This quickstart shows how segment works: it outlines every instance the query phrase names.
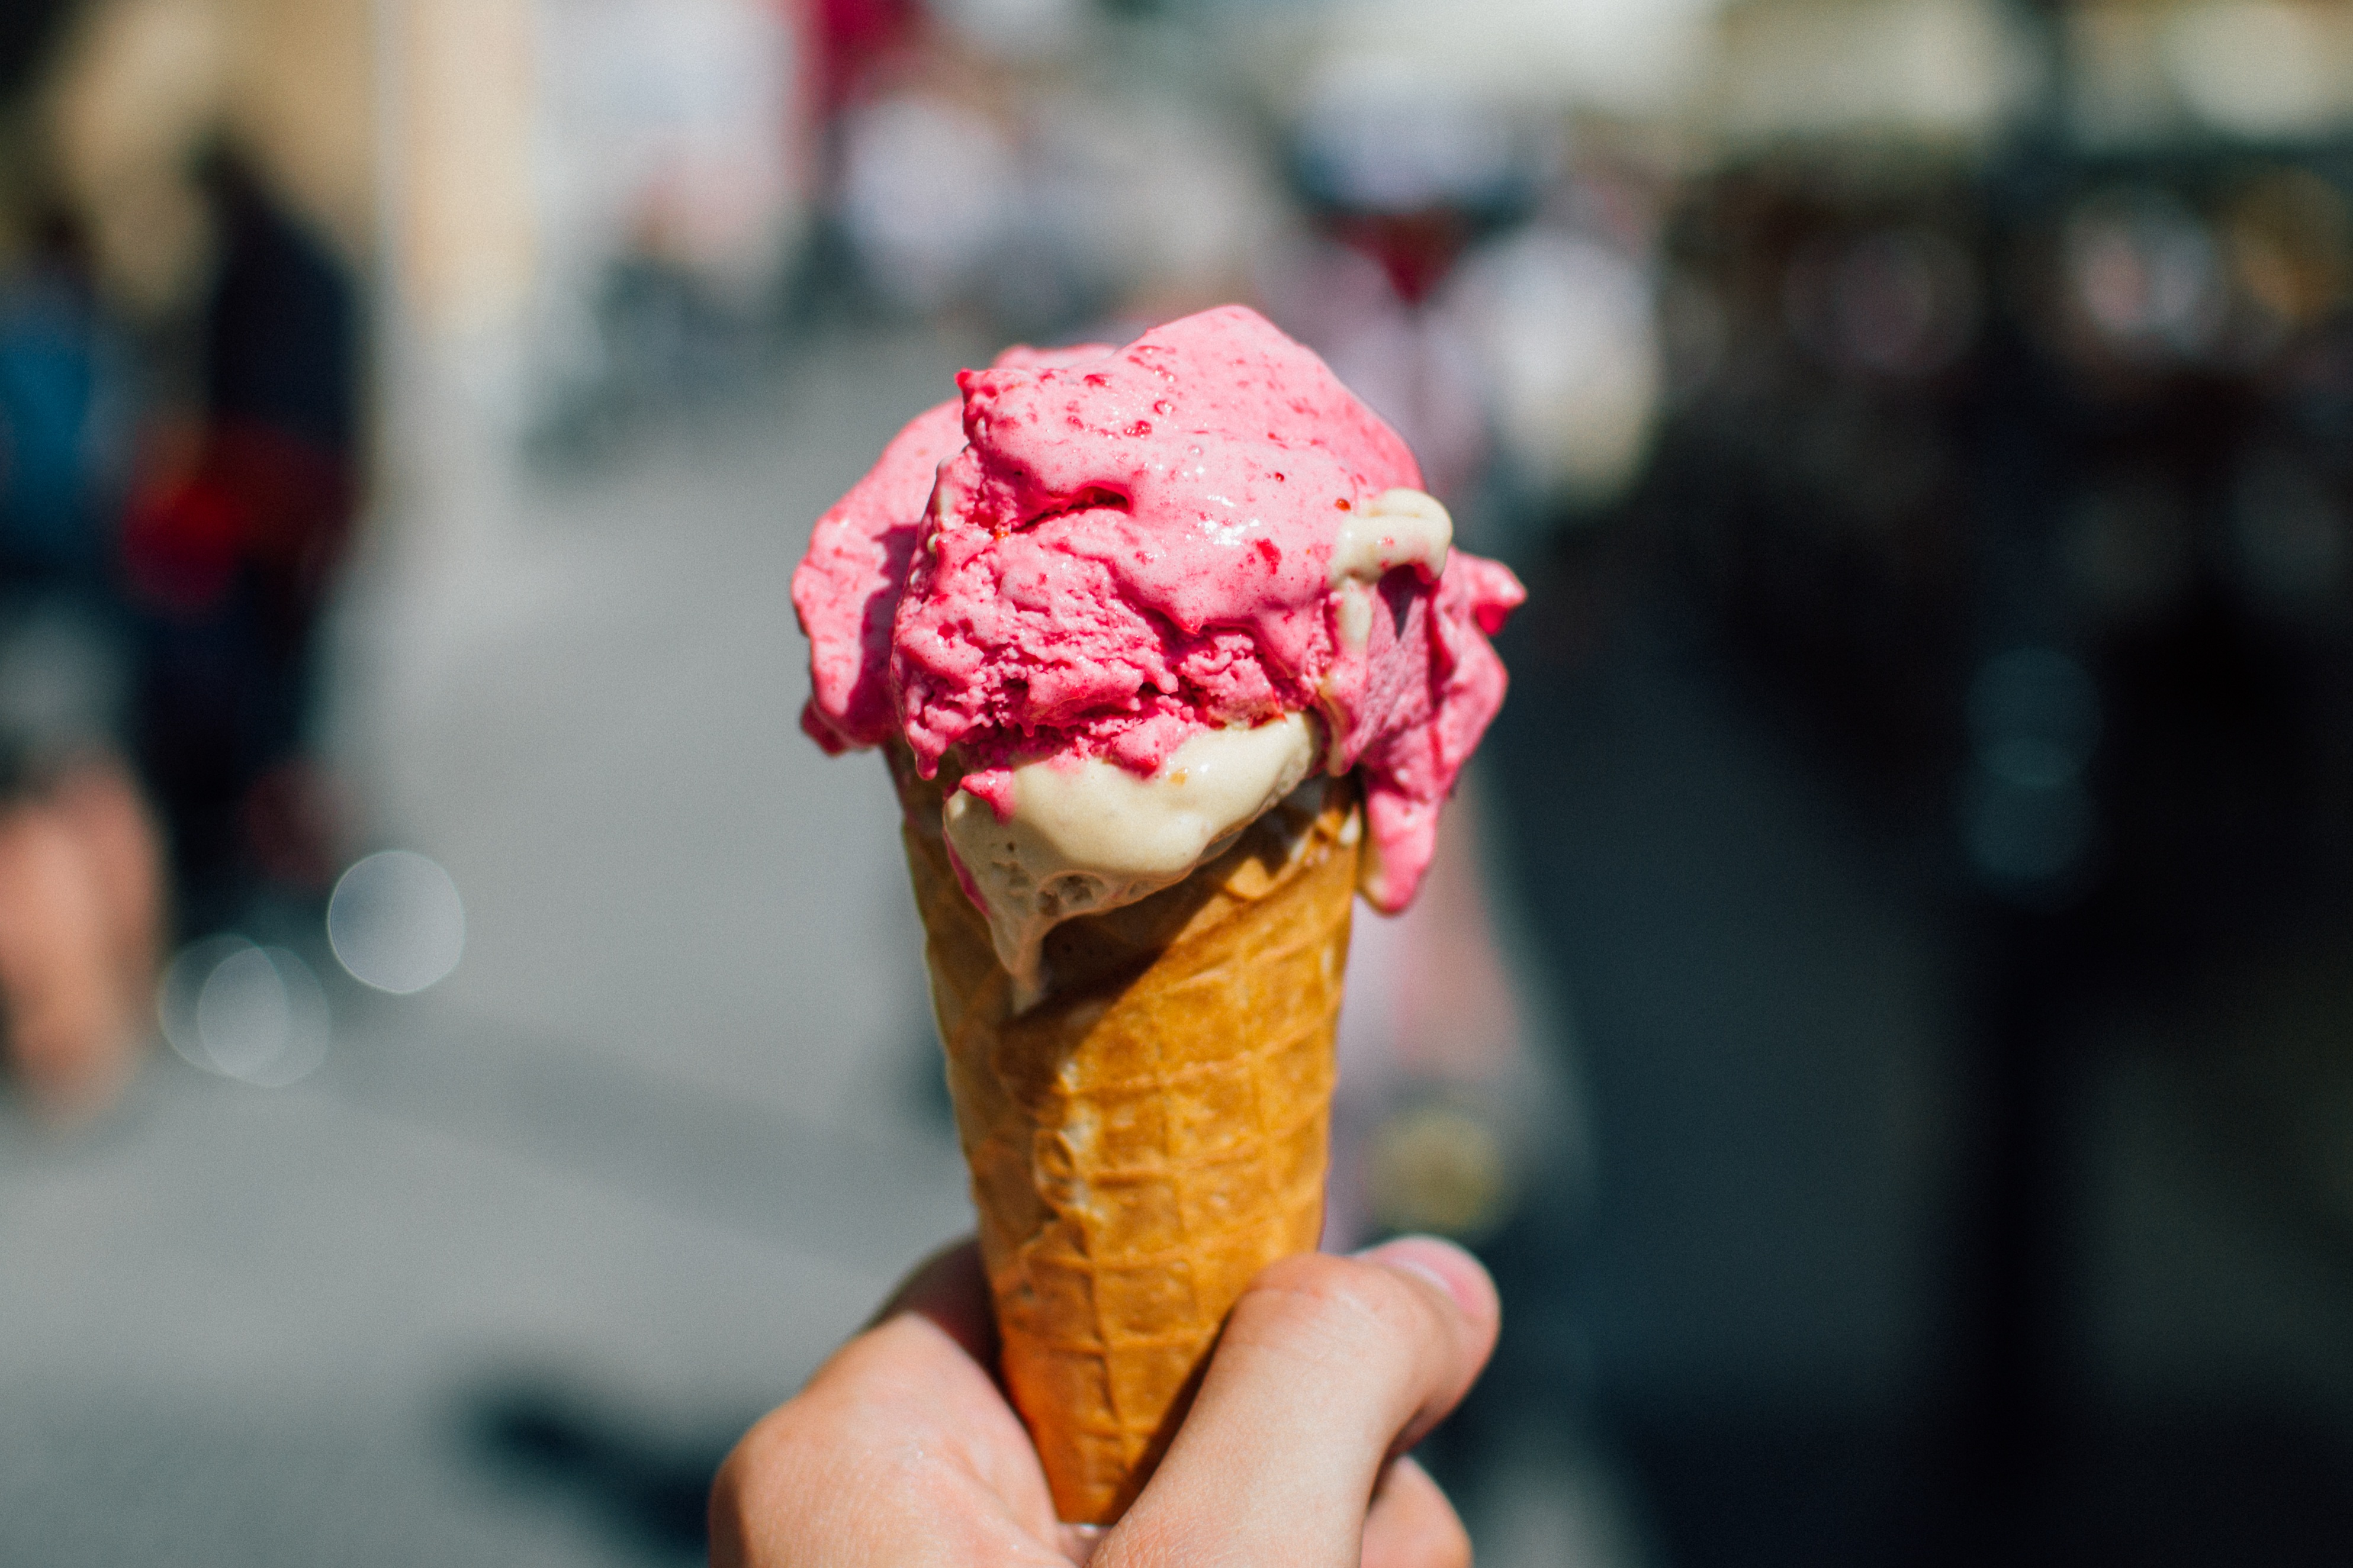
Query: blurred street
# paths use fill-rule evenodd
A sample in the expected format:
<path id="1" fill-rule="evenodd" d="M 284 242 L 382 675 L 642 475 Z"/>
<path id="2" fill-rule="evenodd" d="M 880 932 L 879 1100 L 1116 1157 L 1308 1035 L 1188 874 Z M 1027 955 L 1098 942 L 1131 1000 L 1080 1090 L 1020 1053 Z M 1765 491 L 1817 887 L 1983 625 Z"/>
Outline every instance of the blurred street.
<path id="1" fill-rule="evenodd" d="M 962 1165 L 924 1075 L 936 1069 L 887 788 L 872 758 L 828 762 L 792 728 L 804 677 L 783 585 L 814 515 L 863 467 L 871 442 L 946 380 L 935 343 L 652 433 L 596 484 L 528 484 L 508 512 L 459 519 L 473 554 L 426 584 L 383 558 L 363 571 L 339 662 L 375 718 L 346 737 L 389 832 L 442 860 L 467 899 L 468 956 L 450 981 L 412 1000 L 335 992 L 336 1043 L 326 1065 L 293 1089 L 267 1092 L 208 1077 L 165 1053 L 100 1133 L 61 1148 L 12 1118 L 0 1137 L 0 1563 L 598 1564 L 696 1558 L 709 1468 L 753 1417 L 788 1394 L 914 1258 L 967 1224 Z"/>

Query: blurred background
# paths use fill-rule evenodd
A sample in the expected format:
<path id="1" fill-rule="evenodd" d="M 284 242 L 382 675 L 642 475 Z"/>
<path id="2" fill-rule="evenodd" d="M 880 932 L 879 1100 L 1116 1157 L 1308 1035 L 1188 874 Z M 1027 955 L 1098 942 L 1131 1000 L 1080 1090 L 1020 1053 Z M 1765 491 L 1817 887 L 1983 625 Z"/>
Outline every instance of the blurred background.
<path id="1" fill-rule="evenodd" d="M 785 593 L 808 526 L 906 419 L 1008 342 L 1116 341 L 1193 308 L 1245 300 L 1314 347 L 1412 442 L 1466 545 L 1511 562 L 1532 595 L 1501 641 L 1515 679 L 1422 903 L 1398 922 L 1361 919 L 1346 1019 L 1332 1241 L 1439 1227 L 1481 1247 L 1508 1301 L 1497 1368 L 1427 1450 L 1493 1564 L 2344 1563 L 2353 1535 L 2353 0 L 16 0 L 0 17 L 0 1562 L 37 1564 L 697 1562 L 709 1472 L 920 1254 L 969 1223 L 881 770 L 797 735 L 805 654 Z"/>

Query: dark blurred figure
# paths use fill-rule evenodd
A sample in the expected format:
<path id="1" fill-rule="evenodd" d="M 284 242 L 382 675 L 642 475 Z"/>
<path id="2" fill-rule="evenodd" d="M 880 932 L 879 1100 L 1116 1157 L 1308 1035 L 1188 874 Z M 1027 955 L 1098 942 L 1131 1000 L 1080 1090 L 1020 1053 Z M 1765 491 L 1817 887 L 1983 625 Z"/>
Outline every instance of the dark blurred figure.
<path id="1" fill-rule="evenodd" d="M 117 750 L 123 711 L 124 626 L 107 569 L 111 500 L 105 458 L 121 415 L 120 365 L 112 362 L 91 294 L 85 258 L 71 223 L 53 213 L 37 226 L 34 246 L 0 280 L 0 1059 L 34 1108 L 50 1118 L 74 1120 L 102 1109 L 127 1079 L 139 1046 L 155 963 L 161 899 L 156 835 Z"/>
<path id="2" fill-rule="evenodd" d="M 50 590 L 94 599 L 106 596 L 107 540 L 96 471 L 100 433 L 93 429 L 94 405 L 101 395 L 100 330 L 78 236 L 69 219 L 53 212 L 39 223 L 33 246 L 0 290 L 0 416 L 6 427 L 5 489 L 0 489 L 0 563 L 14 591 Z"/>
<path id="3" fill-rule="evenodd" d="M 332 825 L 322 776 L 308 759 L 320 613 L 346 552 L 354 508 L 358 336 L 353 285 L 342 266 L 275 198 L 233 151 L 210 155 L 203 181 L 218 225 L 217 277 L 202 308 L 202 420 L 181 459 L 149 476 L 125 519 L 122 555 L 139 619 L 137 752 L 171 832 L 183 934 L 197 934 L 235 920 L 256 894 L 322 895 L 332 870 Z"/>

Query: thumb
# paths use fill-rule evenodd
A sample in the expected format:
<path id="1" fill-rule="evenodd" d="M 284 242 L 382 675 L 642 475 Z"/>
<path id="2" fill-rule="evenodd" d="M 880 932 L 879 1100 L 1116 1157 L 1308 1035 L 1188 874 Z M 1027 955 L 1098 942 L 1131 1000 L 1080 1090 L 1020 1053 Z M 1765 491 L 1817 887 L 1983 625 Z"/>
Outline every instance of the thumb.
<path id="1" fill-rule="evenodd" d="M 1270 1265 L 1236 1302 L 1205 1375 L 1200 1393 L 1157 1473 L 1094 1558 L 1095 1568 L 1134 1568 L 1173 1562 L 1282 1563 L 1288 1568 L 1357 1568 L 1368 1504 L 1387 1461 L 1412 1445 L 1461 1401 L 1493 1349 L 1501 1313 L 1485 1270 L 1459 1248 L 1429 1238 L 1407 1238 L 1352 1258 L 1307 1254 Z"/>

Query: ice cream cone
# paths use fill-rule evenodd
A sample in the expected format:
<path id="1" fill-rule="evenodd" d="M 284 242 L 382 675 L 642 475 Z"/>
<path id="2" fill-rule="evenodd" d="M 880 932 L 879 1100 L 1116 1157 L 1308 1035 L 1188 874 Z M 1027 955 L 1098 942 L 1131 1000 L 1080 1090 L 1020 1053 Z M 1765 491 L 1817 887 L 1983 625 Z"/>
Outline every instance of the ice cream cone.
<path id="1" fill-rule="evenodd" d="M 1321 1230 L 1336 1019 L 1354 894 L 1393 914 L 1409 903 L 1433 848 L 1440 807 L 1504 695 L 1506 676 L 1488 640 L 1525 595 L 1506 567 L 1460 551 L 1406 444 L 1309 352 L 1247 309 L 1227 306 L 1163 324 L 1121 348 L 1017 349 L 957 378 L 959 399 L 918 415 L 816 527 L 794 578 L 793 606 L 812 647 L 804 730 L 829 752 L 885 747 L 901 791 L 938 1017 L 997 1308 L 1008 1390 L 1029 1425 L 1064 1521 L 1113 1520 L 1145 1483 L 1233 1300 L 1268 1262 L 1314 1247 Z"/>
<path id="2" fill-rule="evenodd" d="M 959 885 L 940 833 L 942 782 L 918 779 L 902 752 L 892 766 L 905 807 L 904 842 L 927 942 L 934 999 L 1001 1335 L 1005 1381 L 1036 1442 L 1062 1521 L 1108 1524 L 1134 1500 L 1167 1443 L 1229 1308 L 1251 1278 L 1271 1261 L 1315 1247 L 1321 1229 L 1336 1026 L 1362 831 L 1354 781 L 1330 780 L 1301 789 L 1179 884 L 1109 913 L 1065 921 L 1047 936 L 1045 999 L 1018 1015 L 986 921 Z"/>

